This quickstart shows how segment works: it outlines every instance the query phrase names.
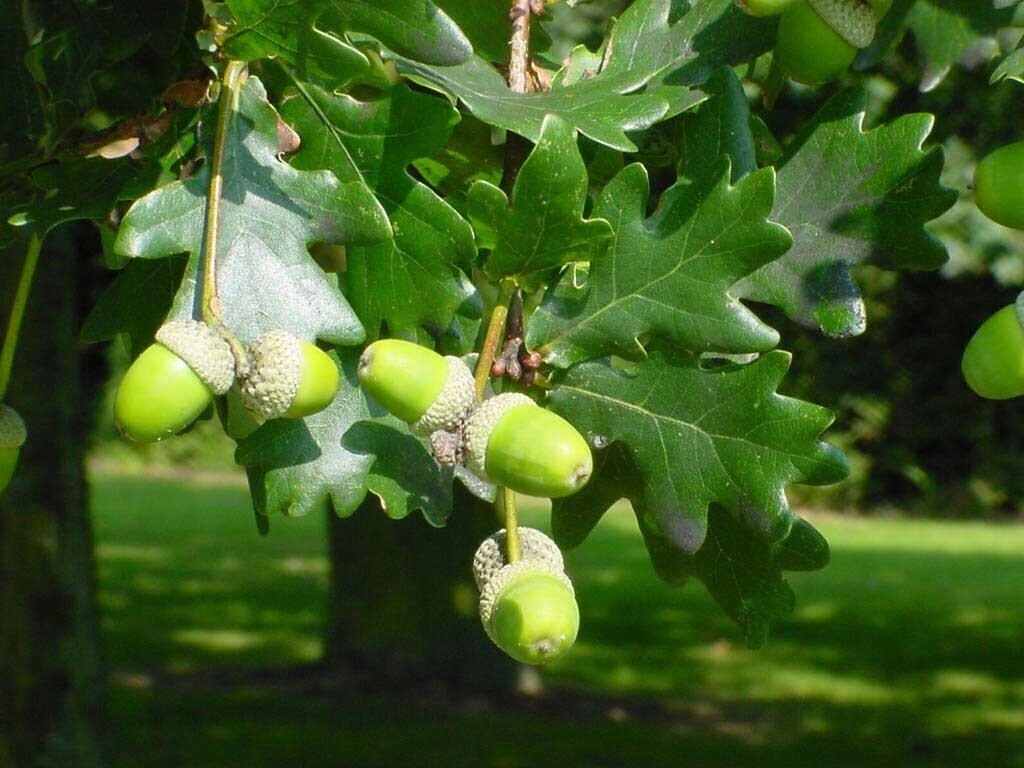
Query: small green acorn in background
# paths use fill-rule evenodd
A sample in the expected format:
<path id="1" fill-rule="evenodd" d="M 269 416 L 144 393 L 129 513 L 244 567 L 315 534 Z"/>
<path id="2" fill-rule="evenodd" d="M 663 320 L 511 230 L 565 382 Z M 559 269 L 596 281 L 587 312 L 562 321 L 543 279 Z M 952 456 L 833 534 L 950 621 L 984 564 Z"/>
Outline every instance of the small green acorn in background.
<path id="1" fill-rule="evenodd" d="M 1004 226 L 1024 231 L 1024 141 L 1007 145 L 996 150 L 982 160 L 975 169 L 974 178 L 974 190 L 976 206 L 990 219 Z"/>
<path id="2" fill-rule="evenodd" d="M 775 51 L 776 62 L 782 71 L 795 81 L 807 85 L 820 85 L 839 78 L 852 65 L 859 49 L 867 47 L 875 36 L 878 16 L 883 14 L 887 4 L 862 0 L 796 0 L 782 14 L 777 32 Z"/>
<path id="3" fill-rule="evenodd" d="M 247 348 L 250 368 L 244 377 L 240 377 L 240 393 L 247 408 L 258 417 L 265 420 L 280 418 L 302 418 L 324 410 L 334 400 L 340 385 L 340 376 L 337 366 L 328 354 L 315 345 L 299 339 L 287 331 L 277 330 L 263 334 Z"/>
<path id="4" fill-rule="evenodd" d="M 494 644 L 518 662 L 537 665 L 549 663 L 565 655 L 574 644 L 579 631 L 580 615 L 572 584 L 564 571 L 564 563 L 558 546 L 541 532 L 530 528 L 519 528 L 521 559 L 510 564 L 505 557 L 505 531 L 501 530 L 484 541 L 474 556 L 473 571 L 480 593 L 479 612 L 486 632 Z"/>
<path id="5" fill-rule="evenodd" d="M 528 396 L 516 393 L 505 393 L 486 400 L 469 418 L 464 429 L 465 465 L 480 478 L 526 495 L 548 498 L 558 498 L 570 495 L 584 486 L 592 475 L 593 461 L 589 445 L 574 427 L 561 417 L 539 406 Z"/>
<path id="6" fill-rule="evenodd" d="M 117 391 L 114 407 L 115 422 L 122 433 L 139 442 L 155 442 L 179 433 L 197 419 L 212 402 L 213 397 L 224 394 L 231 386 L 235 377 L 234 360 L 227 342 L 205 323 L 189 320 L 168 322 L 158 330 L 154 344 L 149 347 L 132 363 Z"/>
<path id="7" fill-rule="evenodd" d="M 981 326 L 968 343 L 963 356 L 961 368 L 966 382 L 978 395 L 990 399 L 1008 399 L 1024 395 L 1024 330 L 1017 305 L 1009 305 L 994 314 Z"/>
<path id="8" fill-rule="evenodd" d="M 27 439 L 27 431 L 24 422 L 14 409 L 4 404 L 0 404 L 0 494 L 6 489 L 12 478 L 18 462 L 21 447 Z"/>
<path id="9" fill-rule="evenodd" d="M 453 356 L 443 357 L 432 350 L 414 343 L 397 339 L 381 339 L 369 345 L 360 358 L 358 374 L 363 389 L 390 413 L 408 423 L 415 434 L 427 436 L 439 431 L 449 432 L 458 428 L 475 406 L 475 391 L 473 374 L 462 360 Z"/>

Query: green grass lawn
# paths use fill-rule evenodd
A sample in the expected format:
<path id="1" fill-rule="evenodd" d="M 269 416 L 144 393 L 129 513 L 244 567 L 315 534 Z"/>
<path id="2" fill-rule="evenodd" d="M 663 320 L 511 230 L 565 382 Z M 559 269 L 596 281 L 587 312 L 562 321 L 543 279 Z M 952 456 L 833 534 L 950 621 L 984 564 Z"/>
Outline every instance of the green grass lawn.
<path id="1" fill-rule="evenodd" d="M 779 766 L 974 766 L 1024 768 L 1024 527 L 958 523 L 824 518 L 815 520 L 833 543 L 833 563 L 823 572 L 792 577 L 799 608 L 759 652 L 749 651 L 698 583 L 673 591 L 655 579 L 630 513 L 612 512 L 584 545 L 566 556 L 584 614 L 581 639 L 571 655 L 544 675 L 549 685 L 578 692 L 572 712 L 519 706 L 509 713 L 491 701 L 434 706 L 386 694 L 360 699 L 281 687 L 165 684 L 174 674 L 303 664 L 318 659 L 327 588 L 324 524 L 320 517 L 275 521 L 268 539 L 257 536 L 244 487 L 99 476 L 93 494 L 105 638 L 110 666 L 117 672 L 113 698 L 118 765 L 126 768 L 328 766 Z M 542 511 L 527 512 L 531 524 L 546 526 Z"/>

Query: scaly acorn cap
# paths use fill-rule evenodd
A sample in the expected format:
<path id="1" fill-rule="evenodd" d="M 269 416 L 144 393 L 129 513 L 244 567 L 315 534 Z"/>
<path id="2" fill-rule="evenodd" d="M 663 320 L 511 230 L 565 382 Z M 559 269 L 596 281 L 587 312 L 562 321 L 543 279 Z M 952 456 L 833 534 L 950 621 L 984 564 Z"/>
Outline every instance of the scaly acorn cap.
<path id="1" fill-rule="evenodd" d="M 0 403 L 0 448 L 19 448 L 27 441 L 27 431 L 25 423 L 17 412 L 13 408 Z"/>
<path id="2" fill-rule="evenodd" d="M 494 427 L 510 409 L 525 405 L 540 407 L 529 397 L 520 393 L 504 393 L 486 400 L 474 411 L 465 425 L 464 436 L 466 452 L 465 465 L 478 477 L 490 481 L 486 471 L 486 460 L 488 443 Z"/>
<path id="3" fill-rule="evenodd" d="M 527 527 L 518 527 L 522 560 L 541 564 L 546 569 L 550 569 L 554 572 L 562 572 L 564 568 L 564 559 L 561 551 L 555 542 L 539 530 Z M 489 581 L 508 563 L 505 554 L 506 529 L 501 529 L 483 541 L 478 548 L 473 558 L 473 573 L 478 589 L 482 592 Z"/>
<path id="4" fill-rule="evenodd" d="M 474 374 L 460 358 L 453 356 L 444 356 L 447 366 L 447 377 L 440 392 L 426 412 L 409 427 L 414 434 L 428 436 L 437 431 L 452 431 L 468 417 L 476 405 Z"/>
<path id="5" fill-rule="evenodd" d="M 495 608 L 503 592 L 510 586 L 521 578 L 537 574 L 548 575 L 561 582 L 566 586 L 571 594 L 576 595 L 571 581 L 562 569 L 554 569 L 542 562 L 523 559 L 504 566 L 490 578 L 482 590 L 479 605 L 480 616 L 484 629 L 490 639 L 501 647 L 493 632 L 492 619 Z"/>
<path id="6" fill-rule="evenodd" d="M 274 330 L 264 334 L 249 345 L 247 352 L 250 359 L 250 369 L 248 375 L 240 381 L 240 389 L 243 401 L 251 411 L 267 420 L 278 418 L 289 409 L 299 389 L 303 368 L 303 357 L 300 339 L 285 330 Z"/>
<path id="7" fill-rule="evenodd" d="M 167 322 L 156 332 L 155 340 L 183 360 L 207 386 L 216 395 L 223 395 L 229 390 L 235 379 L 234 359 L 228 344 L 217 332 L 201 321 L 186 320 Z"/>
<path id="8" fill-rule="evenodd" d="M 854 48 L 861 49 L 868 47 L 874 38 L 877 27 L 875 12 L 870 0 L 808 0 L 810 5 L 835 32 Z"/>

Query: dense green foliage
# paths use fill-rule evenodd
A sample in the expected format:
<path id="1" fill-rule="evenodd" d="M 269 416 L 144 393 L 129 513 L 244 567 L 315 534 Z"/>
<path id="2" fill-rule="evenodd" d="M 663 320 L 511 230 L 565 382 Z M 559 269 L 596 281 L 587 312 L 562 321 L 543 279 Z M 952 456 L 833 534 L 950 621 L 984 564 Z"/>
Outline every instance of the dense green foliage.
<path id="1" fill-rule="evenodd" d="M 817 92 L 784 85 L 786 24 L 744 14 L 729 0 L 642 0 L 610 6 L 580 38 L 597 45 L 565 50 L 567 8 L 534 20 L 533 47 L 510 57 L 505 2 L 486 17 L 476 0 L 319 0 L 309 3 L 231 0 L 159 11 L 118 2 L 75 10 L 46 7 L 25 18 L 32 46 L 11 40 L 29 66 L 11 70 L 2 193 L 13 213 L 3 236 L 36 243 L 63 222 L 85 218 L 99 225 L 108 266 L 120 270 L 96 304 L 82 335 L 91 342 L 123 337 L 138 352 L 165 320 L 201 319 L 231 344 L 243 393 L 252 370 L 236 350 L 278 330 L 328 348 L 341 386 L 332 403 L 315 416 L 247 423 L 238 396 L 218 400 L 216 408 L 249 480 L 258 527 L 266 533 L 273 514 L 302 515 L 327 506 L 347 517 L 372 493 L 392 518 L 419 512 L 439 527 L 453 514 L 453 482 L 465 481 L 481 497 L 500 495 L 419 436 L 360 389 L 356 372 L 363 344 L 381 337 L 404 338 L 458 357 L 477 351 L 485 380 L 506 310 L 533 368 L 520 384 L 491 380 L 493 390 L 523 390 L 574 426 L 595 452 L 595 477 L 582 492 L 554 503 L 553 528 L 563 546 L 578 546 L 613 503 L 629 499 L 657 574 L 673 585 L 698 578 L 755 647 L 764 643 L 770 624 L 794 609 L 784 572 L 821 569 L 830 557 L 823 537 L 791 510 L 788 486 L 832 484 L 846 476 L 848 460 L 823 436 L 855 376 L 808 361 L 788 380 L 794 347 L 825 357 L 822 335 L 846 352 L 872 322 L 862 286 L 877 273 L 939 269 L 948 250 L 925 226 L 955 205 L 956 191 L 942 185 L 943 151 L 930 142 L 934 115 L 892 94 L 906 84 L 935 90 L 960 58 L 1000 31 L 1010 45 L 1023 10 L 1014 3 L 900 1 L 884 16 L 870 45 L 821 76 L 794 79 L 841 82 Z M 808 399 L 800 378 L 820 374 L 834 385 Z M 992 44 L 977 59 L 994 68 L 1000 51 Z M 995 78 L 1020 76 L 1011 55 Z"/>

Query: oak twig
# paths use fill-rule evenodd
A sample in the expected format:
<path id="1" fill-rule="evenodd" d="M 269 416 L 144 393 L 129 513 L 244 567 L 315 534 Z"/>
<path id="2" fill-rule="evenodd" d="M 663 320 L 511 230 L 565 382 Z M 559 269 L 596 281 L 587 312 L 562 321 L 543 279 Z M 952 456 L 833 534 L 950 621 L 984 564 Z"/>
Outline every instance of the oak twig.
<path id="1" fill-rule="evenodd" d="M 508 80 L 510 89 L 516 93 L 527 93 L 530 89 L 530 82 L 529 69 L 530 65 L 529 48 L 531 20 L 534 9 L 531 0 L 513 0 L 509 16 L 512 23 L 512 32 L 510 42 L 510 59 Z"/>

